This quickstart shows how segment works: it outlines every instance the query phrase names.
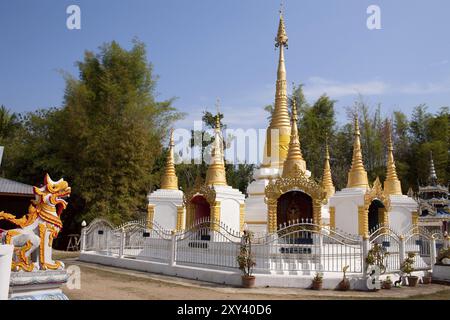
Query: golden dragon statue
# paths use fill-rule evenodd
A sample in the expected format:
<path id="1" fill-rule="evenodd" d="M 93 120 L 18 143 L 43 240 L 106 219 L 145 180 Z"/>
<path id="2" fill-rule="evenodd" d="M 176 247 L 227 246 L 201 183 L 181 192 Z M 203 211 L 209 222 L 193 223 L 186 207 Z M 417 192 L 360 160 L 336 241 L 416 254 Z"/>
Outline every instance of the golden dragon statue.
<path id="1" fill-rule="evenodd" d="M 70 197 L 71 189 L 67 182 L 62 179 L 54 182 L 47 173 L 44 179 L 44 184 L 41 188 L 33 187 L 33 191 L 35 195 L 35 199 L 31 201 L 27 214 L 20 218 L 17 218 L 13 215 L 0 210 L 0 220 L 7 220 L 20 227 L 20 228 L 9 230 L 2 234 L 2 243 L 15 245 L 12 266 L 12 271 L 24 271 L 28 272 L 40 270 L 53 270 L 64 269 L 64 263 L 52 260 L 52 243 L 62 228 L 62 222 L 60 218 L 62 212 L 67 206 L 66 198 Z"/>

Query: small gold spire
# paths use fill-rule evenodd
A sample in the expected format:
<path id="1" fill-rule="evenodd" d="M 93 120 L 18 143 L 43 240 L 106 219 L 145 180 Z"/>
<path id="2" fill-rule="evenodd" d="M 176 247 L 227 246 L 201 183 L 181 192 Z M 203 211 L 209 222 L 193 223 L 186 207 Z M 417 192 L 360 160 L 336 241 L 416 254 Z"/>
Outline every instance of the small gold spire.
<path id="1" fill-rule="evenodd" d="M 332 176 L 331 171 L 330 164 L 329 159 L 330 161 L 328 142 L 328 138 L 326 142 L 325 153 L 325 161 L 322 180 L 322 184 L 324 192 L 326 192 L 326 197 L 329 198 L 335 193 L 335 188 L 333 184 Z"/>
<path id="2" fill-rule="evenodd" d="M 216 117 L 215 136 L 211 153 L 211 162 L 207 170 L 205 184 L 208 185 L 227 185 L 225 169 L 224 157 L 223 152 L 223 140 L 221 134 L 219 113 Z"/>
<path id="3" fill-rule="evenodd" d="M 174 151 L 173 130 L 172 128 L 170 135 L 169 149 L 166 161 L 166 165 L 164 173 L 161 180 L 161 189 L 179 190 L 178 189 L 178 180 L 176 174 L 174 162 Z"/>
<path id="4" fill-rule="evenodd" d="M 293 101 L 292 112 L 292 118 L 291 133 L 289 147 L 287 157 L 284 163 L 282 176 L 283 178 L 290 177 L 292 178 L 296 176 L 299 170 L 306 172 L 306 163 L 302 155 L 299 139 L 297 125 L 297 110 L 296 101 L 294 97 Z"/>
<path id="5" fill-rule="evenodd" d="M 280 18 L 278 31 L 275 40 L 275 45 L 279 50 L 279 56 L 274 109 L 269 126 L 267 130 L 266 143 L 264 152 L 263 167 L 276 167 L 281 168 L 286 157 L 289 146 L 291 126 L 290 125 L 290 119 L 288 109 L 287 84 L 286 81 L 286 70 L 284 56 L 284 48 L 287 47 L 288 39 L 285 28 L 283 14 L 280 9 Z M 278 142 L 274 141 L 272 144 L 272 131 L 275 137 L 278 137 Z"/>
<path id="6" fill-rule="evenodd" d="M 387 164 L 387 168 L 386 179 L 384 182 L 384 189 L 386 194 L 391 195 L 402 195 L 401 184 L 399 180 L 396 172 L 396 168 L 393 154 L 393 150 L 392 135 L 390 126 L 388 123 L 388 145 Z"/>
<path id="7" fill-rule="evenodd" d="M 354 125 L 355 127 L 354 138 L 353 153 L 351 170 L 349 170 L 347 188 L 368 188 L 368 180 L 367 173 L 364 167 L 360 139 L 360 133 L 358 119 L 355 115 Z"/>

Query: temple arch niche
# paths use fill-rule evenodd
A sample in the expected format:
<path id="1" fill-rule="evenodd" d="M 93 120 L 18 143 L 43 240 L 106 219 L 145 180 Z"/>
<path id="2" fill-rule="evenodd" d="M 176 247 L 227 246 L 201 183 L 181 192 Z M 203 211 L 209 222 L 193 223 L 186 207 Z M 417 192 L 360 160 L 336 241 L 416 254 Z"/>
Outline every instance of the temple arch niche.
<path id="1" fill-rule="evenodd" d="M 369 206 L 368 213 L 368 224 L 369 232 L 371 232 L 377 228 L 380 224 L 384 224 L 384 214 L 386 209 L 384 205 L 380 200 L 376 199 L 374 199 Z"/>
<path id="2" fill-rule="evenodd" d="M 294 222 L 298 220 L 302 221 L 313 221 L 313 202 L 311 197 L 307 194 L 301 191 L 293 190 L 285 193 L 280 196 L 277 202 L 277 226 Z"/>
<path id="3" fill-rule="evenodd" d="M 200 195 L 195 195 L 190 201 L 190 203 L 193 207 L 193 222 L 196 223 L 197 221 L 204 220 L 209 220 L 211 216 L 211 207 L 210 205 L 204 196 Z"/>

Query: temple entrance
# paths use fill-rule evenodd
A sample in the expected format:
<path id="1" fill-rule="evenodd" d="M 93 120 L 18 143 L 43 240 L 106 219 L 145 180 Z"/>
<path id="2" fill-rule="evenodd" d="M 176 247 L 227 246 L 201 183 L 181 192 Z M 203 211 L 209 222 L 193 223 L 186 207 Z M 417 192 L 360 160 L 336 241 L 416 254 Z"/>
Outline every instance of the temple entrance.
<path id="1" fill-rule="evenodd" d="M 191 202 L 194 206 L 194 216 L 193 214 L 194 220 L 193 218 L 194 223 L 196 223 L 200 220 L 204 220 L 209 218 L 210 216 L 210 205 L 204 197 L 200 195 L 196 195 L 191 201 Z"/>
<path id="2" fill-rule="evenodd" d="M 369 207 L 368 214 L 368 223 L 369 233 L 373 232 L 383 221 L 380 218 L 380 209 L 384 209 L 385 207 L 381 201 L 379 200 L 373 200 L 370 205 Z"/>
<path id="3" fill-rule="evenodd" d="M 210 240 L 210 222 L 209 224 L 210 218 L 210 205 L 204 197 L 200 195 L 198 195 L 191 199 L 191 203 L 194 207 L 193 218 L 194 226 L 196 226 L 196 237 L 195 235 L 196 240 Z"/>
<path id="4" fill-rule="evenodd" d="M 313 216 L 313 207 L 312 198 L 308 195 L 300 191 L 290 191 L 280 196 L 277 202 L 277 228 L 282 224 L 292 222 L 303 219 L 310 219 L 312 222 Z"/>

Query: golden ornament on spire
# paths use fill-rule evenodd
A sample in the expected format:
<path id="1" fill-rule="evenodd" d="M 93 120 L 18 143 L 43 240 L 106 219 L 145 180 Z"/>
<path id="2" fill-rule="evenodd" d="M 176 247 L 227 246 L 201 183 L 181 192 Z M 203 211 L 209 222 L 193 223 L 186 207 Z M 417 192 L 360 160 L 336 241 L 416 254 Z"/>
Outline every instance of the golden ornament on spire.
<path id="1" fill-rule="evenodd" d="M 393 153 L 393 148 L 391 128 L 388 123 L 388 145 L 387 164 L 387 168 L 386 179 L 384 182 L 384 190 L 386 194 L 391 195 L 402 195 L 401 184 L 396 172 L 396 168 Z"/>
<path id="2" fill-rule="evenodd" d="M 219 114 L 217 114 L 216 119 L 215 132 L 215 136 L 212 148 L 211 157 L 211 162 L 207 170 L 205 184 L 208 185 L 227 185 L 225 169 L 224 157 L 223 150 L 223 141 L 220 128 L 220 121 Z"/>
<path id="3" fill-rule="evenodd" d="M 299 139 L 297 125 L 297 111 L 296 102 L 295 98 L 291 101 L 293 102 L 292 111 L 292 122 L 290 140 L 288 152 L 287 157 L 284 163 L 282 175 L 283 179 L 287 177 L 294 178 L 298 174 L 299 170 L 306 172 L 306 163 L 302 155 Z"/>
<path id="4" fill-rule="evenodd" d="M 280 9 L 280 21 L 277 36 L 275 39 L 275 45 L 279 50 L 279 58 L 277 75 L 275 99 L 275 104 L 271 119 L 270 124 L 267 130 L 266 143 L 264 152 L 263 167 L 282 167 L 283 163 L 286 158 L 289 146 L 291 126 L 290 125 L 290 119 L 288 109 L 287 86 L 286 81 L 286 72 L 284 56 L 284 47 L 287 47 L 288 39 L 285 28 L 283 15 Z"/>
<path id="5" fill-rule="evenodd" d="M 367 173 L 364 167 L 361 147 L 360 138 L 360 133 L 358 119 L 355 115 L 354 126 L 355 126 L 354 139 L 353 152 L 352 165 L 348 174 L 348 179 L 347 188 L 368 188 L 368 180 Z"/>
<path id="6" fill-rule="evenodd" d="M 323 173 L 322 182 L 323 189 L 326 194 L 326 197 L 329 198 L 335 193 L 335 188 L 333 184 L 332 176 L 331 171 L 330 164 L 329 160 L 330 160 L 329 152 L 328 141 L 326 142 L 325 155 L 325 161 Z"/>
<path id="7" fill-rule="evenodd" d="M 173 130 L 172 128 L 170 135 L 169 150 L 166 161 L 166 165 L 164 173 L 161 180 L 161 189 L 178 190 L 178 180 L 176 174 L 174 162 L 174 151 Z"/>

